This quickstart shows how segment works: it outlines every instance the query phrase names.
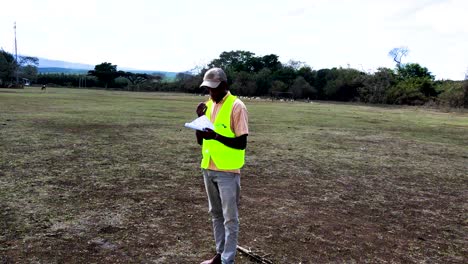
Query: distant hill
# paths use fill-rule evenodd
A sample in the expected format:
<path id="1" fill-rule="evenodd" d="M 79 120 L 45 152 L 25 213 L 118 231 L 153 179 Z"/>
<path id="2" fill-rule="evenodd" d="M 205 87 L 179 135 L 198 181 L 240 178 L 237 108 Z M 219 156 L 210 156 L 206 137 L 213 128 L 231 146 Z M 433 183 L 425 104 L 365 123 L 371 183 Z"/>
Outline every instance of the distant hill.
<path id="1" fill-rule="evenodd" d="M 94 69 L 95 65 L 91 65 L 87 64 L 70 62 L 57 60 L 52 60 L 44 58 L 39 58 L 39 68 L 56 68 L 73 69 L 90 70 Z"/>
<path id="2" fill-rule="evenodd" d="M 39 61 L 38 72 L 41 73 L 50 73 L 50 74 L 54 73 L 75 74 L 86 74 L 90 70 L 94 69 L 95 65 L 91 65 L 87 64 L 70 62 L 57 60 L 52 60 L 38 57 Z M 162 74 L 168 79 L 175 79 L 177 72 L 170 72 L 154 70 L 141 70 L 123 67 L 121 68 L 118 67 L 118 70 L 127 71 L 135 73 L 158 74 Z"/>
<path id="3" fill-rule="evenodd" d="M 50 74 L 55 73 L 74 74 L 88 74 L 86 73 L 90 70 L 84 69 L 75 69 L 69 68 L 51 67 L 38 67 L 38 72 L 41 73 L 48 73 Z"/>

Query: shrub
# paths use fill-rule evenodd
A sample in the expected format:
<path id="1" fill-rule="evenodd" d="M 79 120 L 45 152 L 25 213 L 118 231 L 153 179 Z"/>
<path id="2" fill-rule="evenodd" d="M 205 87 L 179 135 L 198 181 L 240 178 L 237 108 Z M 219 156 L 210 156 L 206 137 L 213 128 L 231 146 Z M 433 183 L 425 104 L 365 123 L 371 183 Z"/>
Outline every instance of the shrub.
<path id="1" fill-rule="evenodd" d="M 287 88 L 287 85 L 281 81 L 276 81 L 278 80 L 274 81 L 273 80 L 272 86 L 270 90 L 270 94 L 271 93 L 286 92 Z"/>
<path id="2" fill-rule="evenodd" d="M 443 82 L 437 86 L 437 90 L 441 92 L 439 96 L 438 97 L 438 101 L 440 105 L 442 105 L 452 107 L 462 107 L 464 106 L 465 94 L 462 83 L 460 82 L 445 81 Z"/>
<path id="3" fill-rule="evenodd" d="M 292 93 L 294 98 L 306 98 L 304 97 L 310 98 L 310 97 L 314 98 L 315 93 L 316 95 L 317 90 L 312 87 L 302 76 L 298 76 L 294 81 L 292 85 L 289 89 L 289 93 L 290 91 Z"/>
<path id="4" fill-rule="evenodd" d="M 360 100 L 367 103 L 382 104 L 386 102 L 387 100 L 386 96 L 389 89 L 394 86 L 397 82 L 396 76 L 392 69 L 385 68 L 379 68 L 378 71 L 371 75 L 363 76 L 363 86 L 358 89 L 359 95 Z"/>
<path id="5" fill-rule="evenodd" d="M 362 79 L 366 74 L 354 69 L 345 69 L 341 68 L 337 69 L 335 68 L 331 70 L 335 73 L 332 74 L 337 77 L 336 78 L 329 80 L 326 84 L 324 88 L 325 94 L 327 99 L 341 101 L 350 101 L 354 100 L 358 98 L 358 91 L 363 85 Z"/>
<path id="6" fill-rule="evenodd" d="M 466 79 L 463 83 L 463 84 L 462 88 L 463 86 L 464 100 L 464 108 L 468 108 L 468 79 Z"/>
<path id="7" fill-rule="evenodd" d="M 257 87 L 256 82 L 253 75 L 250 74 L 246 72 L 238 72 L 235 76 L 234 83 L 232 84 L 230 89 L 232 90 L 234 94 L 239 95 L 251 96 L 255 95 L 257 91 Z"/>
<path id="8" fill-rule="evenodd" d="M 427 78 L 413 78 L 415 77 L 402 80 L 395 86 L 388 90 L 387 95 L 387 103 L 394 104 L 420 105 L 422 105 L 430 99 L 422 92 L 428 85 L 432 85 L 431 79 Z"/>

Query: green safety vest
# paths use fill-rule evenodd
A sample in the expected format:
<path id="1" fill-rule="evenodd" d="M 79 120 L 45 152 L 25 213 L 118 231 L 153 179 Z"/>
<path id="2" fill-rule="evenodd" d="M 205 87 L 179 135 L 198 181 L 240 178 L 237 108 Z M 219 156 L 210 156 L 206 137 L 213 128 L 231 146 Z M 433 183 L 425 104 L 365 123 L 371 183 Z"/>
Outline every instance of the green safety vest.
<path id="1" fill-rule="evenodd" d="M 225 170 L 231 170 L 240 169 L 244 164 L 245 150 L 242 150 L 231 148 L 216 140 L 205 140 L 204 138 L 202 146 L 202 152 L 203 158 L 201 162 L 201 168 L 207 169 L 211 158 L 218 169 Z M 213 123 L 215 132 L 225 137 L 234 138 L 235 134 L 231 129 L 231 114 L 234 102 L 237 97 L 229 95 L 221 107 Z M 207 103 L 206 115 L 210 121 L 211 119 L 211 115 L 214 102 L 210 99 Z"/>

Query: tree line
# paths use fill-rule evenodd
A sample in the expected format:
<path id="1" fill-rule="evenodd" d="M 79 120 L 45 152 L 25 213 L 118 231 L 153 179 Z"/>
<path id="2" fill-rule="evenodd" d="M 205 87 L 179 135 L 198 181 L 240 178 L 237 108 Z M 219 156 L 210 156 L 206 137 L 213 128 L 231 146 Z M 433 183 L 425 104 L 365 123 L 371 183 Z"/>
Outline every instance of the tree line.
<path id="1" fill-rule="evenodd" d="M 224 52 L 217 58 L 213 60 L 196 75 L 181 74 L 176 77 L 180 87 L 186 92 L 200 92 L 198 86 L 205 71 L 212 67 L 221 67 L 226 71 L 231 89 L 234 94 L 249 96 L 259 96 L 286 97 L 296 99 L 327 100 L 350 102 L 360 102 L 376 104 L 393 104 L 420 105 L 428 103 L 442 104 L 454 107 L 468 107 L 468 80 L 462 81 L 436 80 L 429 70 L 417 63 L 401 63 L 402 58 L 409 52 L 404 48 L 395 48 L 388 53 L 396 61 L 395 69 L 380 68 L 373 73 L 367 73 L 356 69 L 339 67 L 315 70 L 304 63 L 297 61 L 291 61 L 284 64 L 280 62 L 277 55 L 255 56 L 253 52 L 243 51 L 236 51 Z"/>
<path id="2" fill-rule="evenodd" d="M 237 95 L 246 96 L 317 100 L 328 100 L 348 102 L 361 102 L 375 104 L 393 104 L 420 105 L 429 103 L 468 108 L 468 75 L 464 81 L 437 80 L 428 69 L 417 63 L 401 63 L 402 59 L 409 53 L 406 48 L 394 48 L 388 54 L 395 61 L 396 65 L 394 69 L 386 68 L 380 68 L 372 74 L 355 69 L 338 67 L 327 69 L 314 69 L 300 61 L 290 61 L 286 63 L 281 63 L 278 56 L 273 54 L 258 56 L 251 52 L 241 50 L 224 52 L 205 66 L 200 66 L 190 72 L 182 72 L 177 74 L 175 80 L 165 81 L 162 74 L 143 74 L 120 71 L 112 63 L 104 62 L 98 65 L 86 75 L 62 74 L 37 74 L 37 60 L 33 57 L 27 57 L 17 62 L 12 55 L 2 50 L 0 54 L 0 86 L 10 86 L 14 83 L 15 73 L 19 73 L 20 78 L 26 78 L 37 84 L 42 84 L 73 87 L 97 87 L 136 91 L 167 91 L 193 93 L 206 93 L 203 89 L 199 87 L 205 72 L 212 67 L 220 67 L 226 71 L 231 91 Z"/>

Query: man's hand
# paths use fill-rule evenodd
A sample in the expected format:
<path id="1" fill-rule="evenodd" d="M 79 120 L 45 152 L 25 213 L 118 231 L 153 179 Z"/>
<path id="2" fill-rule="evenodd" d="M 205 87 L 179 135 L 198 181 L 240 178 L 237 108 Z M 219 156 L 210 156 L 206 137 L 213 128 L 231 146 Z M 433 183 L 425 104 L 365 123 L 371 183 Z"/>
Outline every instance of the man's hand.
<path id="1" fill-rule="evenodd" d="M 208 128 L 204 128 L 206 129 L 203 131 L 197 131 L 197 135 L 198 133 L 203 139 L 208 140 L 215 139 L 217 134 L 217 133 L 212 130 Z"/>
<path id="2" fill-rule="evenodd" d="M 203 103 L 198 104 L 196 111 L 196 113 L 198 116 L 199 117 L 203 116 L 204 114 L 205 116 L 205 113 L 207 109 L 207 108 L 206 104 L 202 102 Z"/>

